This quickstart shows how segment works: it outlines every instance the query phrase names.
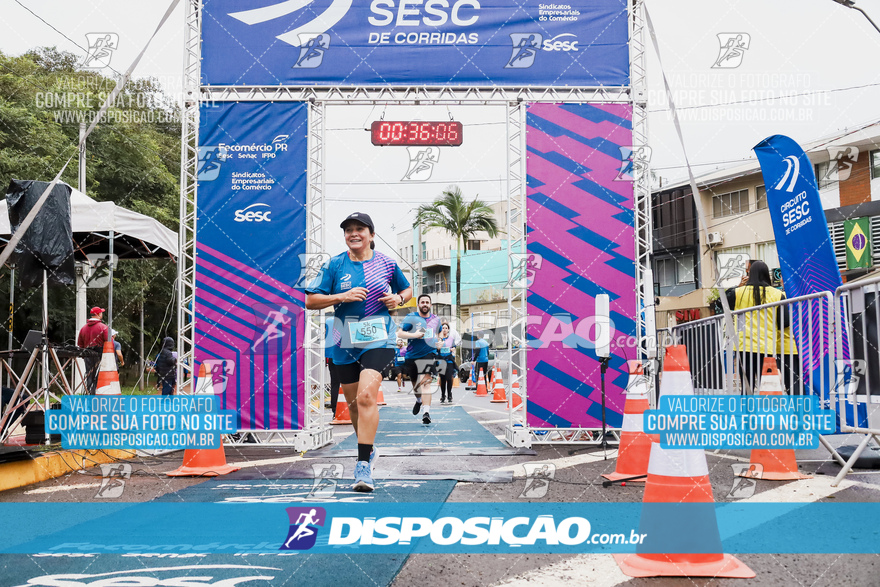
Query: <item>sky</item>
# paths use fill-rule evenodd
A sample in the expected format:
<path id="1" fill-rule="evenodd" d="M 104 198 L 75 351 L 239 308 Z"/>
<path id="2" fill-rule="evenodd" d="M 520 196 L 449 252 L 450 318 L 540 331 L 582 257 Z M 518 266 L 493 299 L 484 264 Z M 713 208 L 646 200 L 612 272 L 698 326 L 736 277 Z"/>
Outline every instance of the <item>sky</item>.
<path id="1" fill-rule="evenodd" d="M 751 147 L 772 134 L 785 134 L 802 143 L 880 118 L 880 73 L 872 58 L 880 52 L 880 34 L 862 14 L 829 0 L 647 0 L 662 58 L 662 67 L 647 35 L 649 136 L 652 170 L 667 183 L 686 177 L 684 152 L 673 127 L 660 71 L 666 73 L 680 117 L 687 155 L 696 175 L 751 157 Z M 327 250 L 334 251 L 344 248 L 337 222 L 356 209 L 371 213 L 380 236 L 395 249 L 396 233 L 410 226 L 415 206 L 431 200 L 452 182 L 461 186 L 467 196 L 495 202 L 502 198 L 505 152 L 504 109 L 493 106 L 412 107 L 330 106 L 327 111 Z M 86 33 L 113 31 L 119 35 L 119 45 L 110 65 L 119 72 L 126 69 L 152 33 L 171 1 L 99 0 L 0 0 L 0 51 L 15 55 L 44 44 L 85 56 Z M 459 120 L 466 126 L 463 146 L 444 148 L 429 182 L 402 183 L 409 159 L 402 147 L 375 147 L 364 129 L 384 115 L 385 119 Z M 172 96 L 180 96 L 183 58 L 183 1 L 154 40 L 135 72 L 135 77 L 154 76 Z M 735 58 L 713 68 L 722 52 L 719 37 L 735 36 L 747 44 L 739 64 L 731 68 Z M 858 5 L 880 24 L 880 0 L 858 0 Z"/>

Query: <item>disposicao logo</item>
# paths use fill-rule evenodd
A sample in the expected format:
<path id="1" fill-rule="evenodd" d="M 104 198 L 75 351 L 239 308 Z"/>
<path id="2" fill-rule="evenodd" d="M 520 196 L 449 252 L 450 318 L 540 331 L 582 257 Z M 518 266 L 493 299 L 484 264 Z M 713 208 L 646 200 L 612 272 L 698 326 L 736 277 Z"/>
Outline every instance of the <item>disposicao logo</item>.
<path id="1" fill-rule="evenodd" d="M 291 507 L 286 509 L 290 522 L 290 527 L 287 539 L 279 550 L 308 550 L 314 546 L 318 536 L 319 530 L 318 526 L 323 527 L 326 519 L 326 509 L 319 507 Z"/>

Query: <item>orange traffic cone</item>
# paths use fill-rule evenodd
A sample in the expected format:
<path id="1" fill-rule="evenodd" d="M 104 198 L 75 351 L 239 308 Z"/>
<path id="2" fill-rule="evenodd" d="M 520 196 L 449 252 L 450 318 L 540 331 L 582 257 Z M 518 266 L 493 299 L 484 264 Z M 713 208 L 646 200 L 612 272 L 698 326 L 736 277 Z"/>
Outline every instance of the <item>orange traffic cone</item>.
<path id="1" fill-rule="evenodd" d="M 212 377 L 208 375 L 207 369 L 204 362 L 200 364 L 198 376 L 196 380 L 196 384 L 194 394 L 214 395 Z"/>
<path id="2" fill-rule="evenodd" d="M 480 369 L 478 378 L 478 382 L 475 394 L 475 396 L 483 397 L 488 395 L 484 374 L 482 369 Z"/>
<path id="3" fill-rule="evenodd" d="M 227 464 L 221 436 L 221 446 L 216 449 L 186 449 L 184 453 L 183 463 L 181 467 L 173 471 L 165 473 L 168 476 L 180 477 L 183 476 L 203 476 L 210 477 L 229 474 L 241 468 Z"/>
<path id="4" fill-rule="evenodd" d="M 108 340 L 104 342 L 102 358 L 101 359 L 96 388 L 96 395 L 121 395 L 121 389 L 116 364 L 115 351 L 113 342 Z"/>
<path id="5" fill-rule="evenodd" d="M 472 374 L 469 374 L 468 380 L 466 384 L 465 389 L 468 390 L 476 389 L 476 385 L 473 381 Z"/>
<path id="6" fill-rule="evenodd" d="M 517 378 L 517 372 L 515 368 L 513 371 L 513 379 L 511 399 L 511 408 L 515 409 L 522 404 L 522 400 L 520 394 L 520 387 L 519 382 Z"/>
<path id="7" fill-rule="evenodd" d="M 382 406 L 387 405 L 386 401 L 385 403 L 383 391 L 380 384 L 377 396 L 377 404 L 378 406 Z M 337 403 L 337 407 L 338 409 L 338 405 Z"/>
<path id="8" fill-rule="evenodd" d="M 333 420 L 329 423 L 332 425 L 351 424 L 348 404 L 344 395 L 340 388 L 339 398 L 338 396 L 336 412 Z"/>
<path id="9" fill-rule="evenodd" d="M 613 481 L 641 475 L 647 475 L 652 443 L 650 437 L 644 433 L 643 422 L 643 413 L 649 409 L 648 390 L 642 363 L 636 360 L 628 360 L 629 382 L 627 388 L 619 450 L 615 472 L 610 474 L 605 474 L 601 476 Z M 636 479 L 631 482 L 644 482 L 646 479 Z"/>
<path id="10" fill-rule="evenodd" d="M 811 476 L 799 472 L 794 449 L 752 449 L 749 461 L 753 464 L 759 464 L 763 466 L 763 472 L 760 478 L 766 480 L 793 480 L 811 478 Z M 764 358 L 760 390 L 760 395 L 783 395 L 783 387 L 775 359 L 771 357 Z M 745 476 L 745 472 L 741 472 L 739 476 Z"/>
<path id="11" fill-rule="evenodd" d="M 648 476 L 645 488 L 640 532 L 650 536 L 648 543 L 637 546 L 637 554 L 615 554 L 614 558 L 624 573 L 633 577 L 651 577 L 656 576 L 752 578 L 756 574 L 733 555 L 721 554 L 721 542 L 714 510 L 714 500 L 704 451 L 700 449 L 664 449 L 658 441 L 651 445 Z M 685 346 L 667 346 L 660 395 L 694 395 Z M 664 542 L 673 542 L 684 535 L 690 543 L 701 546 L 701 553 L 666 553 L 648 552 L 663 546 Z M 677 526 L 669 523 L 677 510 L 672 508 L 689 508 L 700 509 L 700 515 L 682 515 L 676 517 Z M 695 504 L 707 504 L 705 513 Z M 665 531 L 675 534 L 667 537 L 660 535 Z"/>
<path id="12" fill-rule="evenodd" d="M 490 401 L 490 403 L 507 403 L 506 392 L 504 387 L 503 380 L 502 376 L 499 374 L 495 377 L 494 392 L 493 398 Z"/>
<path id="13" fill-rule="evenodd" d="M 460 379 L 457 374 L 453 377 L 452 389 L 453 388 L 459 388 L 461 387 L 460 383 Z"/>

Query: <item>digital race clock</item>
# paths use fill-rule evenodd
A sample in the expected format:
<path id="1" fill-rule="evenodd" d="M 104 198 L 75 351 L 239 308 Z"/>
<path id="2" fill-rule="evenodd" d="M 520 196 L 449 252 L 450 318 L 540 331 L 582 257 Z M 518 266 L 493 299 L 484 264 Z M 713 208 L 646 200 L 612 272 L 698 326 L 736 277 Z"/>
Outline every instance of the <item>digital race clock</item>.
<path id="1" fill-rule="evenodd" d="M 402 145 L 407 146 L 460 146 L 462 142 L 462 123 L 455 121 L 430 122 L 422 121 L 374 121 L 371 126 L 371 140 L 373 145 L 384 146 Z"/>

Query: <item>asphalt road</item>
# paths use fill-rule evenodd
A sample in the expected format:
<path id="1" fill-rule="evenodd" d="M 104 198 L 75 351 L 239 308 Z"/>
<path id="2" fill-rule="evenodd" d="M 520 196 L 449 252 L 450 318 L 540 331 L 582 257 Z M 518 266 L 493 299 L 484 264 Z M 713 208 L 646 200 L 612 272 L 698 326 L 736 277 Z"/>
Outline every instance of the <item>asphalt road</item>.
<path id="1" fill-rule="evenodd" d="M 363 557 L 335 574 L 314 571 L 313 575 L 303 575 L 308 564 L 298 563 L 292 571 L 283 565 L 275 578 L 227 584 L 336 585 L 342 580 L 353 584 L 407 586 L 559 585 L 564 584 L 654 586 L 692 585 L 855 586 L 880 586 L 880 557 L 876 554 L 742 554 L 737 556 L 757 573 L 756 579 L 673 578 L 633 579 L 624 575 L 608 554 L 533 554 L 512 552 L 503 554 L 414 554 L 381 568 L 377 558 Z M 614 471 L 616 452 L 572 446 L 535 446 L 532 454 L 381 456 L 376 477 L 380 484 L 383 478 L 418 478 L 436 471 L 460 473 L 460 479 L 446 498 L 446 502 L 503 502 L 521 504 L 547 502 L 640 503 L 644 488 L 637 484 L 602 488 L 600 474 Z M 830 484 L 838 469 L 825 450 L 797 452 L 801 471 L 813 475 L 810 479 L 786 482 L 758 481 L 750 501 L 787 503 L 830 502 L 880 502 L 880 473 L 859 471 L 847 477 L 837 489 Z M 350 478 L 355 459 L 338 457 L 327 451 L 300 455 L 291 449 L 254 446 L 227 446 L 227 460 L 243 467 L 235 479 L 271 480 L 301 478 L 310 485 L 314 464 L 340 464 Z M 0 585 L 21 586 L 28 580 L 60 572 L 92 574 L 69 585 L 175 585 L 174 580 L 127 583 L 112 573 L 135 560 L 146 568 L 157 561 L 115 558 L 106 554 L 103 566 L 71 559 L 57 569 L 46 560 L 26 555 L 0 555 Z M 169 478 L 163 474 L 181 464 L 181 452 L 132 459 L 132 472 L 118 501 L 187 500 L 207 480 L 199 478 Z M 101 470 L 93 468 L 30 486 L 0 493 L 0 502 L 87 503 L 109 501 L 95 496 L 102 486 Z M 732 465 L 748 462 L 748 451 L 706 452 L 712 488 L 717 502 L 738 501 L 727 496 L 735 481 Z M 502 438 L 507 419 L 503 404 L 493 404 L 459 388 L 455 390 L 456 405 L 463 407 L 495 436 Z M 543 497 L 522 498 L 529 481 L 524 464 L 552 464 L 556 469 Z M 391 407 L 412 407 L 412 395 L 396 391 L 396 384 L 385 382 L 383 394 Z M 204 555 L 198 564 L 240 562 L 223 555 Z M 350 425 L 333 427 L 335 444 L 351 434 Z M 439 427 L 448 406 L 434 405 L 431 411 Z M 832 437 L 834 445 L 853 444 L 853 438 Z M 32 522 L 6 520 L 4 526 L 13 533 L 17 524 Z M 413 434 L 424 434 L 420 421 L 413 417 Z M 270 566 L 279 558 L 246 559 Z M 834 527 L 815 527 L 815 533 L 835 532 Z M 56 584 L 41 579 L 30 585 Z M 221 581 L 192 583 L 227 585 Z"/>

